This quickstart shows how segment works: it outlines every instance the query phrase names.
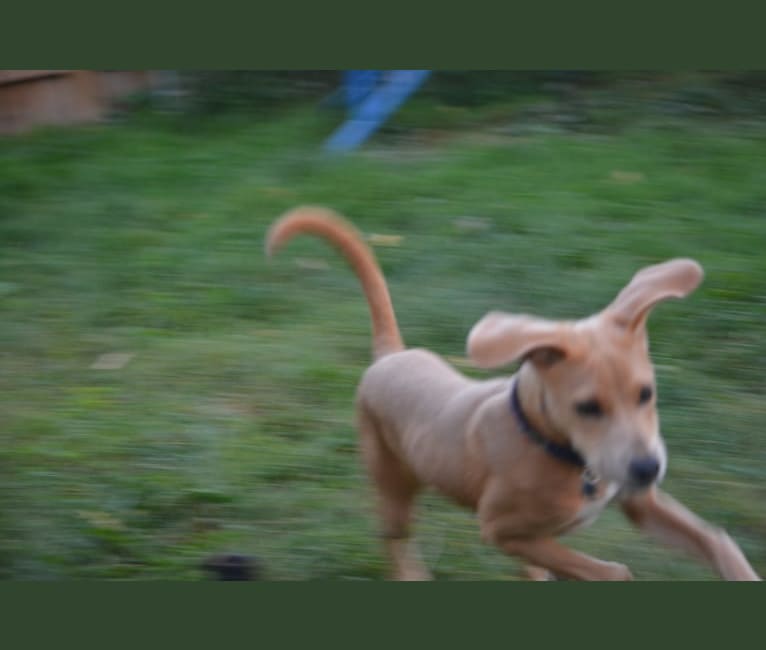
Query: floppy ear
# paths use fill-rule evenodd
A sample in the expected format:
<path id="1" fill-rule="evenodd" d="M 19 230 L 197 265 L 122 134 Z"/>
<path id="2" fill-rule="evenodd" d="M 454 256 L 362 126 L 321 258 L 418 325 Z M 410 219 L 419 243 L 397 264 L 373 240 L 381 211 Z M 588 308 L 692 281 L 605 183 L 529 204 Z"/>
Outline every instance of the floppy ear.
<path id="1" fill-rule="evenodd" d="M 606 310 L 618 324 L 634 331 L 644 324 L 652 307 L 658 302 L 671 298 L 683 298 L 697 288 L 703 277 L 703 268 L 695 260 L 678 258 L 659 264 L 646 267 L 635 274 L 631 281 L 618 295 Z"/>
<path id="2" fill-rule="evenodd" d="M 525 315 L 514 315 L 493 311 L 484 316 L 470 331 L 467 343 L 467 352 L 470 359 L 478 366 L 484 368 L 496 368 L 526 357 L 539 365 L 548 366 L 567 355 L 566 342 L 559 323 Z"/>

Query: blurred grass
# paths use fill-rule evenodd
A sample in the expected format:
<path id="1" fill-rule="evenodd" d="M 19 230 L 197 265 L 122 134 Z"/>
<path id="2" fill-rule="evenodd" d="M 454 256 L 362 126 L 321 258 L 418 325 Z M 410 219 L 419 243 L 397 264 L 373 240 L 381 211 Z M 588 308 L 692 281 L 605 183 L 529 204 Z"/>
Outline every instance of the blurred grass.
<path id="1" fill-rule="evenodd" d="M 559 318 L 582 317 L 606 305 L 638 267 L 672 256 L 693 256 L 706 267 L 706 282 L 689 300 L 662 305 L 650 320 L 663 426 L 671 457 L 666 487 L 698 513 L 729 529 L 761 573 L 766 573 L 766 510 L 763 383 L 764 371 L 766 129 L 758 98 L 745 101 L 692 79 L 691 86 L 630 84 L 624 87 L 504 98 L 473 108 L 436 102 L 426 93 L 409 104 L 363 151 L 343 159 L 325 159 L 319 147 L 340 116 L 299 106 L 265 118 L 137 115 L 118 126 L 45 131 L 0 142 L 0 576 L 7 578 L 198 578 L 198 561 L 207 553 L 228 550 L 259 555 L 270 579 L 381 578 L 385 573 L 370 490 L 357 460 L 352 405 L 355 383 L 370 359 L 367 309 L 352 273 L 321 242 L 298 240 L 271 263 L 262 256 L 263 233 L 274 218 L 297 203 L 322 203 L 342 211 L 365 232 L 403 236 L 399 246 L 377 247 L 406 341 L 451 356 L 462 355 L 467 330 L 487 309 L 500 308 Z M 429 494 L 423 500 L 418 531 L 427 561 L 440 579 L 513 578 L 516 563 L 480 543 L 473 516 Z M 571 537 L 574 547 L 627 564 L 643 579 L 704 579 L 712 576 L 688 560 L 648 542 L 611 511 L 589 529 Z M 121 369 L 91 369 L 101 354 L 132 354 Z"/>

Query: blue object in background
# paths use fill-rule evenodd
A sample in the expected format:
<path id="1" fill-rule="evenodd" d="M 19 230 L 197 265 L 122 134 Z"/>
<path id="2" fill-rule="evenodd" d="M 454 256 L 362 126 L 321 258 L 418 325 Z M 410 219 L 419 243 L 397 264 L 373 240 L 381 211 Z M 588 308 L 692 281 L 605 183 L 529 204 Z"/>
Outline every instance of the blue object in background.
<path id="1" fill-rule="evenodd" d="M 343 91 L 345 98 L 346 107 L 351 111 L 365 99 L 375 88 L 383 77 L 383 72 L 378 70 L 351 70 L 343 72 Z"/>
<path id="2" fill-rule="evenodd" d="M 423 84 L 430 74 L 429 70 L 398 70 L 388 71 L 356 70 L 344 73 L 344 85 L 346 104 L 349 110 L 349 118 L 330 137 L 325 143 L 324 150 L 332 152 L 350 151 L 361 145 L 369 137 Z"/>

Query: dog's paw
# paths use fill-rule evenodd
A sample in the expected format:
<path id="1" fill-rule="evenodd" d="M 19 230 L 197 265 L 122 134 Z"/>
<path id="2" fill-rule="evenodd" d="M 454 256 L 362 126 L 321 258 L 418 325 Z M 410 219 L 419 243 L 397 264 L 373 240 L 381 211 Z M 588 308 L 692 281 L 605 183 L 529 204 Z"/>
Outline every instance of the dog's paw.
<path id="1" fill-rule="evenodd" d="M 523 576 L 528 580 L 533 581 L 553 581 L 557 580 L 555 574 L 545 568 L 529 564 L 528 564 L 523 567 L 522 572 Z"/>
<path id="2" fill-rule="evenodd" d="M 620 563 L 610 562 L 608 565 L 608 574 L 604 578 L 605 580 L 616 581 L 633 581 L 633 576 L 629 568 L 625 565 Z"/>
<path id="3" fill-rule="evenodd" d="M 398 581 L 431 581 L 433 577 L 428 570 L 423 567 L 411 567 L 406 569 L 400 570 L 395 573 L 394 579 Z"/>

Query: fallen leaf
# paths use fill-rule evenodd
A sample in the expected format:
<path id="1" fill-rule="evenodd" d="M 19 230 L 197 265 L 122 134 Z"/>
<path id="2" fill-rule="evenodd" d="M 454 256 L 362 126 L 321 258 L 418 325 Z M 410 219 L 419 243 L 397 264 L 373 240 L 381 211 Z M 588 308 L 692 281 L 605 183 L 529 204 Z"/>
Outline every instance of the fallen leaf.
<path id="1" fill-rule="evenodd" d="M 489 219 L 477 217 L 463 217 L 453 220 L 453 224 L 458 230 L 465 231 L 484 231 L 490 228 L 492 223 Z"/>
<path id="2" fill-rule="evenodd" d="M 118 519 L 108 513 L 100 511 L 78 511 L 78 515 L 90 525 L 95 528 L 115 530 L 119 530 L 123 528 L 123 523 Z"/>
<path id="3" fill-rule="evenodd" d="M 384 246 L 398 246 L 403 240 L 403 236 L 397 235 L 387 235 L 372 233 L 367 238 L 368 242 L 373 245 Z"/>
<path id="4" fill-rule="evenodd" d="M 446 361 L 456 366 L 461 367 L 467 367 L 476 368 L 469 359 L 465 357 L 459 356 L 452 356 L 448 355 L 444 357 Z"/>
<path id="5" fill-rule="evenodd" d="M 122 369 L 135 355 L 131 353 L 106 353 L 101 355 L 91 364 L 90 368 L 97 370 L 113 370 Z"/>
<path id="6" fill-rule="evenodd" d="M 306 270 L 323 271 L 329 269 L 329 265 L 325 261 L 320 259 L 306 258 L 296 258 L 295 263 L 298 267 Z"/>

